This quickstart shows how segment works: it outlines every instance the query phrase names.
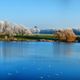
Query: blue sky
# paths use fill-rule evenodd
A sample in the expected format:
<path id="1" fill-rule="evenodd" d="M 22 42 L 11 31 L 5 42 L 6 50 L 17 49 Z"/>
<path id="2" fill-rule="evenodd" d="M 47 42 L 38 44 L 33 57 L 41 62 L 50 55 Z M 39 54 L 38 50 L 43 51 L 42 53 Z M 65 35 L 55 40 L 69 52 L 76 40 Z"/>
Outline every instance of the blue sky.
<path id="1" fill-rule="evenodd" d="M 36 25 L 41 28 L 60 28 L 75 27 L 79 27 L 80 25 L 80 0 L 0 0 L 0 20 L 7 20 L 14 23 L 23 24 L 29 27 L 32 27 Z"/>

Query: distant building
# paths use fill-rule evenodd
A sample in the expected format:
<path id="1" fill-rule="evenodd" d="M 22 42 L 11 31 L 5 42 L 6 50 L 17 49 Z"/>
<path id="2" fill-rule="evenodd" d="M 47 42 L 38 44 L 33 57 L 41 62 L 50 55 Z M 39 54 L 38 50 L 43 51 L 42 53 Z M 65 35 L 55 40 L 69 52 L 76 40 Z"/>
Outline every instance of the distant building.
<path id="1" fill-rule="evenodd" d="M 37 26 L 33 26 L 35 27 L 31 29 L 32 33 L 35 34 L 39 34 L 40 32 L 40 30 Z"/>

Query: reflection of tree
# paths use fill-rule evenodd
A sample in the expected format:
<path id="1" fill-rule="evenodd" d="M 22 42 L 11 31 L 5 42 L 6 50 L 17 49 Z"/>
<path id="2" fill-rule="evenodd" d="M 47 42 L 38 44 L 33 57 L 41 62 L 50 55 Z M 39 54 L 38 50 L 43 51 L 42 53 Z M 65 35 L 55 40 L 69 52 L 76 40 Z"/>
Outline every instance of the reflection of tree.
<path id="1" fill-rule="evenodd" d="M 0 45 L 0 60 L 1 58 L 5 59 L 9 59 L 10 60 L 14 58 L 14 59 L 17 58 L 15 59 L 22 58 L 24 59 L 24 57 L 28 56 L 31 51 L 30 44 L 30 42 L 1 42 Z"/>
<path id="2" fill-rule="evenodd" d="M 71 51 L 71 45 L 73 44 L 69 43 L 62 43 L 58 42 L 60 43 L 55 43 L 53 46 L 54 51 L 53 49 L 53 51 L 55 55 L 57 55 L 62 56 L 60 55 L 64 56 L 65 55 L 70 56 L 72 52 Z"/>
<path id="3" fill-rule="evenodd" d="M 30 43 L 26 42 L 3 42 L 1 43 L 0 44 L 0 58 L 6 59 L 17 58 L 25 58 L 23 57 L 28 58 L 33 56 L 31 55 L 37 55 L 39 54 L 35 54 L 39 52 L 40 49 L 40 45 L 39 47 L 40 44 L 33 44 L 29 42 Z M 51 47 L 46 48 L 44 44 L 44 46 L 41 46 L 41 49 L 46 49 L 50 52 L 49 55 L 51 55 L 51 54 L 55 56 L 55 55 L 59 57 L 60 56 L 67 56 L 65 55 L 70 56 L 71 56 L 72 51 L 71 53 L 72 49 L 71 51 L 72 45 L 71 43 L 62 43 L 58 42 L 60 43 L 56 42 L 56 43 L 52 43 L 54 44 L 49 46 Z M 36 50 L 35 48 L 36 46 Z M 53 53 L 55 54 L 52 54 Z"/>
<path id="4" fill-rule="evenodd" d="M 1 58 L 3 55 L 2 44 L 2 42 L 0 42 L 0 54 Z"/>
<path id="5" fill-rule="evenodd" d="M 3 42 L 1 48 L 2 46 L 2 56 L 1 57 L 5 58 L 3 59 L 10 58 L 23 57 L 24 53 L 23 55 L 24 46 L 23 48 L 24 43 L 20 42 L 14 43 L 16 42 L 11 43 L 13 42 Z"/>

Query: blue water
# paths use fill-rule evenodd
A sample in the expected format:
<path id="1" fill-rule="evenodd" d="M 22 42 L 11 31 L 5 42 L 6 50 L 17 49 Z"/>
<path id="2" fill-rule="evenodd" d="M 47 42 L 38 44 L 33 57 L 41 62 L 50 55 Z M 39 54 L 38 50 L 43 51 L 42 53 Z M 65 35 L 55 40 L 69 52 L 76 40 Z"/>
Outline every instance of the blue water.
<path id="1" fill-rule="evenodd" d="M 48 42 L 0 42 L 0 80 L 80 80 L 80 43 L 70 43 Z"/>

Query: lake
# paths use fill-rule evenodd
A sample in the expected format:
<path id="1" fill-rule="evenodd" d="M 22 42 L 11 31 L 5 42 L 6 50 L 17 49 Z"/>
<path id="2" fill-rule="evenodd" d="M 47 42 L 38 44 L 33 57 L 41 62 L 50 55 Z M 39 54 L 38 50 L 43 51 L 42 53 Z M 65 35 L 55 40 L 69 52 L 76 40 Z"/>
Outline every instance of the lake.
<path id="1" fill-rule="evenodd" d="M 0 80 L 80 80 L 80 43 L 71 43 L 55 42 L 0 42 Z"/>

